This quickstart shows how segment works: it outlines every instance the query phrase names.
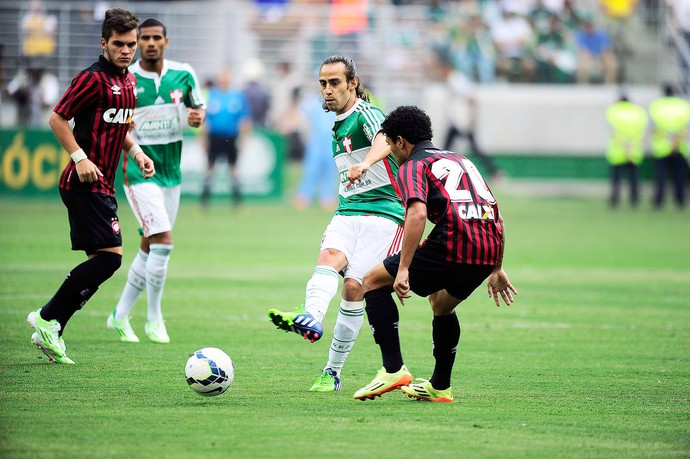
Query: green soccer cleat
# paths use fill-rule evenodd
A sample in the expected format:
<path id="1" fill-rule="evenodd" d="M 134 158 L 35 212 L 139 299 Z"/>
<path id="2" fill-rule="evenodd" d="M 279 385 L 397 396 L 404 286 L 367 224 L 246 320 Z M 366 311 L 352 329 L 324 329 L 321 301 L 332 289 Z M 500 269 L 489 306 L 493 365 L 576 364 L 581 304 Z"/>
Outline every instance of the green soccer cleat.
<path id="1" fill-rule="evenodd" d="M 108 329 L 116 331 L 119 335 L 120 341 L 127 342 L 136 343 L 140 341 L 135 333 L 132 328 L 129 321 L 129 317 L 125 317 L 125 318 L 119 321 L 116 319 L 115 310 L 110 316 L 108 316 L 106 325 Z"/>
<path id="2" fill-rule="evenodd" d="M 152 342 L 162 344 L 166 344 L 170 342 L 170 339 L 167 333 L 164 321 L 161 319 L 155 319 L 147 322 L 145 326 L 145 331 L 147 335 Z"/>
<path id="3" fill-rule="evenodd" d="M 36 332 L 37 335 L 40 339 L 41 344 L 39 347 L 43 352 L 47 351 L 50 355 L 48 356 L 61 356 L 65 354 L 60 343 L 61 338 L 59 334 L 61 326 L 57 320 L 53 320 L 45 321 L 40 314 L 41 310 L 40 308 L 29 313 L 27 317 L 27 321 Z"/>
<path id="4" fill-rule="evenodd" d="M 454 400 L 450 387 L 443 390 L 438 390 L 433 387 L 429 381 L 421 378 L 416 378 L 421 383 L 414 383 L 401 387 L 401 390 L 408 395 L 408 397 L 431 402 L 453 402 Z"/>
<path id="5" fill-rule="evenodd" d="M 45 342 L 37 332 L 33 332 L 31 339 L 32 343 L 48 357 L 49 361 L 53 363 L 70 364 L 76 364 L 73 360 L 66 356 L 66 346 L 63 339 L 60 336 L 58 344 L 63 354 L 53 354 L 53 352 L 45 346 Z"/>
<path id="6" fill-rule="evenodd" d="M 277 328 L 289 332 L 291 331 L 298 334 L 313 343 L 319 340 L 323 334 L 323 325 L 309 313 L 302 308 L 298 308 L 291 312 L 285 312 L 275 309 L 269 309 L 268 314 L 269 318 Z"/>
<path id="7" fill-rule="evenodd" d="M 329 392 L 340 391 L 342 387 L 341 385 L 341 381 L 336 372 L 330 368 L 326 368 L 317 379 L 309 390 L 315 392 Z"/>
<path id="8" fill-rule="evenodd" d="M 353 397 L 358 400 L 375 399 L 375 397 L 380 396 L 385 393 L 410 384 L 412 380 L 412 376 L 408 369 L 403 365 L 400 370 L 394 373 L 387 373 L 385 368 L 381 368 L 377 373 L 376 377 L 366 386 L 356 391 Z"/>

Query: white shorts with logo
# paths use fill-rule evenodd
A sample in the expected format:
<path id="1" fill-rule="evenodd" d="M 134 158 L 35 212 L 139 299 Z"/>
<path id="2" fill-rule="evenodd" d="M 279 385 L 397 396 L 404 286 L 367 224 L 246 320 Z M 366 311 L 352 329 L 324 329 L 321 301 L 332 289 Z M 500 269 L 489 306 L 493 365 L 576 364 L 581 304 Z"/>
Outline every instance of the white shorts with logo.
<path id="1" fill-rule="evenodd" d="M 352 278 L 361 284 L 364 276 L 369 270 L 388 256 L 398 252 L 401 246 L 402 238 L 402 226 L 386 218 L 371 215 L 353 216 L 335 215 L 325 230 L 321 244 L 321 250 L 328 249 L 335 249 L 345 254 L 348 264 L 343 270 L 345 278 Z"/>
<path id="2" fill-rule="evenodd" d="M 153 183 L 140 183 L 124 187 L 125 194 L 134 214 L 143 230 L 144 237 L 148 237 L 172 230 L 177 214 L 179 208 L 181 188 L 180 186 L 168 187 L 162 187 Z"/>

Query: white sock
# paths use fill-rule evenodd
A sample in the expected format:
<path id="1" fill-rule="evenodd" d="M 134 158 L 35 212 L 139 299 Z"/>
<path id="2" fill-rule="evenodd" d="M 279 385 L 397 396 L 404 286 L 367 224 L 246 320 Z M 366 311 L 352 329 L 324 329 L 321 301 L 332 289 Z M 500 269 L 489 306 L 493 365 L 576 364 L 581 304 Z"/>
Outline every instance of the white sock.
<path id="1" fill-rule="evenodd" d="M 339 375 L 359 333 L 364 319 L 364 301 L 358 301 L 352 302 L 341 299 L 340 307 L 334 329 L 333 337 L 330 349 L 328 362 L 326 368 L 332 368 Z"/>
<path id="2" fill-rule="evenodd" d="M 323 322 L 324 317 L 328 309 L 330 302 L 336 295 L 338 290 L 338 274 L 333 267 L 322 265 L 315 266 L 313 277 L 308 282 L 306 287 L 305 310 L 320 322 Z"/>
<path id="3" fill-rule="evenodd" d="M 128 271 L 128 278 L 115 311 L 115 319 L 120 321 L 129 316 L 134 306 L 136 301 L 141 293 L 146 287 L 146 266 L 148 254 L 139 249 Z"/>
<path id="4" fill-rule="evenodd" d="M 168 264 L 173 247 L 171 244 L 150 244 L 150 250 L 149 257 L 146 264 L 146 282 L 147 286 L 148 318 L 149 321 L 163 318 L 161 308 L 161 303 L 167 272 Z"/>

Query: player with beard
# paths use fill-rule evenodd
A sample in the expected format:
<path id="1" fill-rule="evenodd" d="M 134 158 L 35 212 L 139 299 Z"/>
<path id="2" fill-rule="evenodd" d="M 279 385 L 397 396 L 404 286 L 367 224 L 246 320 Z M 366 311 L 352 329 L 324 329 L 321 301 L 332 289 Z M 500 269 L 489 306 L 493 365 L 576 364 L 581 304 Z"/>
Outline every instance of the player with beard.
<path id="1" fill-rule="evenodd" d="M 337 316 L 327 364 L 313 385 L 311 391 L 329 392 L 341 390 L 341 371 L 362 325 L 364 313 L 362 278 L 367 271 L 386 257 L 399 249 L 403 209 L 393 183 L 398 168 L 383 135 L 379 132 L 384 116 L 380 109 L 370 103 L 368 95 L 362 86 L 353 60 L 339 54 L 326 59 L 320 68 L 319 81 L 325 109 L 336 114 L 333 130 L 333 156 L 339 172 L 340 182 L 338 207 L 323 236 L 316 267 L 306 287 L 305 305 L 291 312 L 285 312 L 275 309 L 268 310 L 269 319 L 280 329 L 295 332 L 311 342 L 319 340 L 323 333 L 322 322 L 331 301 L 337 293 L 340 273 L 344 278 L 339 311 Z"/>

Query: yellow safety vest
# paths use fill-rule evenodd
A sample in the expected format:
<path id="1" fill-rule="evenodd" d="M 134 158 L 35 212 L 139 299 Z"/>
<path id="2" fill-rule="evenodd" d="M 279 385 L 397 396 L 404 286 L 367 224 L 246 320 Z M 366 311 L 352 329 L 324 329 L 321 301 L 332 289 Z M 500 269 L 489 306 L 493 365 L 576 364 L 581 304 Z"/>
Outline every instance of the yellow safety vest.
<path id="1" fill-rule="evenodd" d="M 676 150 L 685 156 L 688 156 L 688 144 L 687 140 L 688 128 L 690 124 L 690 103 L 678 97 L 662 97 L 652 102 L 649 110 L 651 118 L 655 126 L 651 139 L 651 147 L 653 155 L 658 158 L 662 158 L 671 154 L 674 150 L 674 144 L 677 142 Z"/>
<path id="2" fill-rule="evenodd" d="M 609 140 L 607 153 L 606 157 L 611 165 L 619 165 L 631 162 L 637 165 L 641 163 L 644 156 L 643 142 L 648 122 L 647 114 L 643 108 L 633 103 L 626 101 L 620 101 L 608 107 L 606 111 L 606 118 L 612 130 Z"/>

